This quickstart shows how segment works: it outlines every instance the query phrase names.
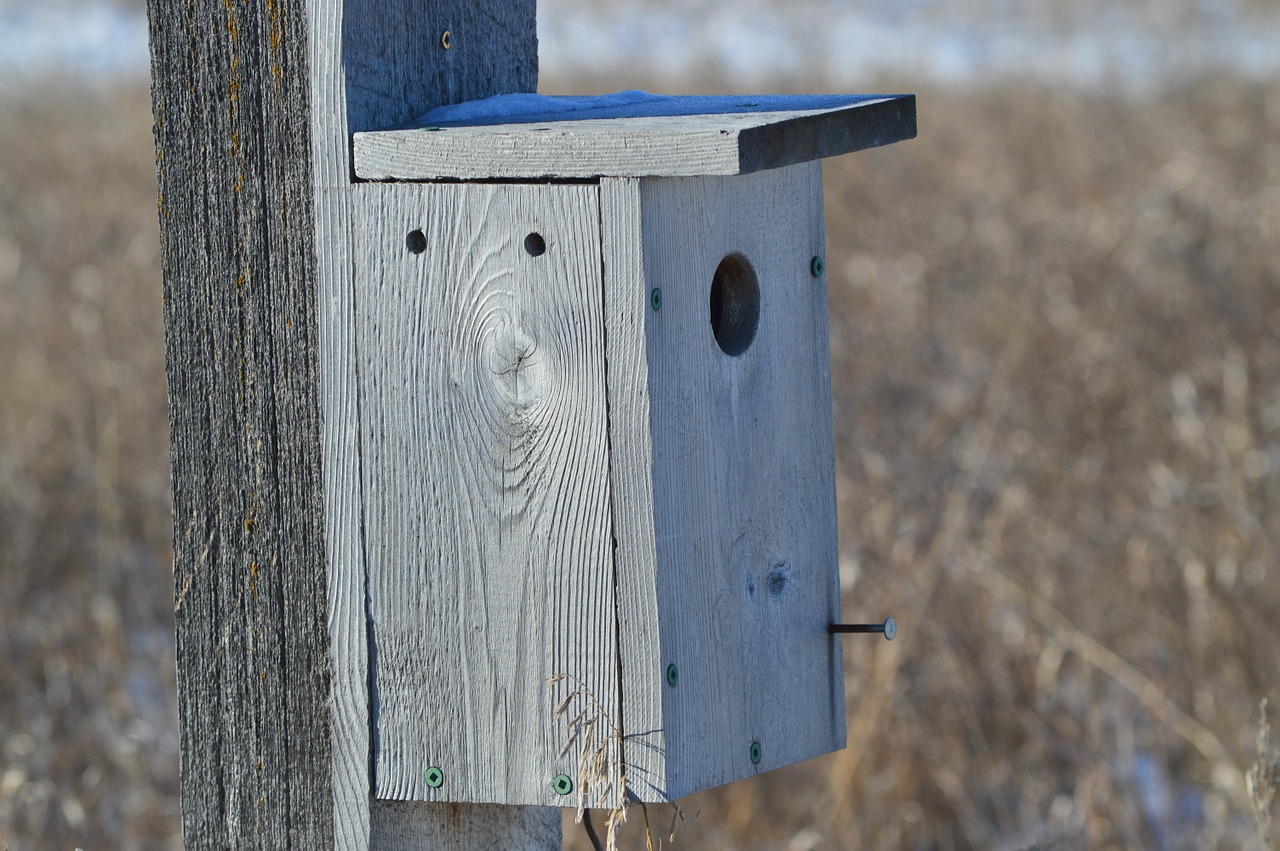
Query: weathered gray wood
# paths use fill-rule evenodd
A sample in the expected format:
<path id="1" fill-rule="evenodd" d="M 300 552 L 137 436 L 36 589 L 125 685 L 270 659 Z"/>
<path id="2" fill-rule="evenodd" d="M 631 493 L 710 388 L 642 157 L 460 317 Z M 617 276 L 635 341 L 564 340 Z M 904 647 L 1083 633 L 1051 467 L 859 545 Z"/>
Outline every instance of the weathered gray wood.
<path id="1" fill-rule="evenodd" d="M 477 851 L 481 849 L 500 849 L 504 851 L 544 851 L 561 848 L 561 810 L 548 807 L 524 807 L 493 805 L 438 804 L 419 804 L 404 802 L 378 801 L 375 806 L 374 828 L 370 843 L 372 849 L 423 849 L 427 851 Z M 430 815 L 429 830 L 424 833 L 423 811 Z"/>
<path id="2" fill-rule="evenodd" d="M 654 520 L 653 452 L 650 413 L 650 378 L 646 333 L 651 307 L 644 266 L 639 179 L 601 180 L 602 240 L 605 312 L 607 319 L 607 349 L 611 463 L 610 478 L 613 501 L 620 676 L 626 684 L 623 701 L 624 769 L 628 790 L 642 801 L 664 800 L 667 788 L 665 765 L 666 746 L 662 706 L 662 688 L 666 688 L 658 606 L 658 575 Z"/>
<path id="3" fill-rule="evenodd" d="M 353 851 L 466 847 L 471 838 L 489 831 L 517 847 L 558 848 L 559 811 L 551 808 L 471 808 L 405 803 L 391 809 L 373 799 L 373 744 L 370 734 L 367 580 L 363 557 L 352 235 L 367 228 L 370 209 L 350 175 L 350 132 L 405 119 L 439 105 L 506 92 L 535 90 L 538 79 L 534 0 L 482 4 L 452 0 L 389 3 L 370 0 L 309 0 L 314 108 L 312 118 L 316 171 L 318 278 L 324 406 L 324 462 L 330 573 L 330 629 L 334 671 L 333 741 L 333 787 L 337 848 Z M 445 51 L 439 37 L 445 28 L 451 30 L 451 49 Z"/>
<path id="4" fill-rule="evenodd" d="M 339 59 L 343 6 L 330 0 L 308 0 L 313 110 L 310 128 L 314 169 L 316 278 L 322 406 L 325 416 L 321 429 L 324 482 L 330 653 L 333 671 L 331 719 L 333 764 L 331 771 L 335 835 L 334 846 L 339 851 L 366 851 L 370 848 L 371 794 L 368 676 L 368 646 L 365 605 L 365 579 L 360 522 L 360 471 L 350 246 L 351 213 L 344 75 Z"/>
<path id="5" fill-rule="evenodd" d="M 183 827 L 187 848 L 312 849 L 333 846 L 328 702 L 330 694 L 325 594 L 326 564 L 322 496 L 311 150 L 309 142 L 310 102 L 305 20 L 301 1 L 208 3 L 199 10 L 176 0 L 149 0 L 171 433 Z"/>
<path id="6" fill-rule="evenodd" d="M 839 615 L 830 385 L 825 281 L 810 274 L 810 258 L 823 254 L 821 168 L 815 163 L 739 178 L 665 179 L 604 183 L 605 216 L 617 223 L 606 234 L 605 271 L 609 310 L 611 431 L 614 489 L 644 511 L 652 504 L 652 530 L 643 528 L 644 517 L 618 526 L 619 618 L 624 671 L 624 757 L 630 788 L 647 801 L 672 798 L 841 748 L 845 737 L 840 646 L 825 630 Z M 716 344 L 709 320 L 709 292 L 715 269 L 726 254 L 746 255 L 757 273 L 761 294 L 759 329 L 745 353 L 730 357 Z M 661 290 L 661 308 L 645 310 L 643 360 L 634 315 L 655 288 Z M 626 380 L 616 392 L 612 382 L 644 366 L 648 385 Z M 667 685 L 662 672 L 672 662 L 679 667 L 678 685 Z M 652 444 L 635 434 L 647 412 Z M 627 249 L 639 228 L 644 254 Z M 759 765 L 749 759 L 752 741 L 762 745 Z"/>
<path id="7" fill-rule="evenodd" d="M 340 28 L 329 31 L 328 45 L 342 60 L 346 107 L 350 132 L 364 131 L 406 121 L 435 107 L 512 92 L 536 92 L 538 71 L 535 0 L 393 0 L 345 0 Z M 445 49 L 441 40 L 447 30 L 450 47 Z"/>
<path id="8" fill-rule="evenodd" d="M 581 708 L 602 713 L 600 726 L 617 723 L 618 680 L 610 514 L 598 186 L 454 185 L 374 185 L 367 188 L 369 229 L 356 240 L 356 304 L 362 423 L 366 547 L 375 668 L 376 793 L 383 799 L 559 805 L 577 802 L 552 790 L 552 778 L 564 772 L 582 786 L 577 749 L 559 756 L 568 739 L 566 724 Z M 557 704 L 580 683 L 595 698 L 573 702 L 568 717 L 556 717 Z M 444 785 L 431 789 L 423 774 L 432 765 L 444 771 Z M 618 771 L 618 743 L 605 740 L 609 774 Z M 573 678 L 553 685 L 556 674 Z"/>
<path id="9" fill-rule="evenodd" d="M 524 179 L 716 175 L 744 174 L 842 154 L 912 138 L 916 131 L 914 96 L 827 95 L 823 96 L 752 96 L 748 98 L 674 98 L 669 101 L 645 102 L 626 108 L 513 115 L 508 123 L 493 124 L 493 118 L 433 125 L 440 129 L 409 128 L 356 133 L 354 142 L 356 174 L 368 180 L 422 180 L 495 178 Z"/>

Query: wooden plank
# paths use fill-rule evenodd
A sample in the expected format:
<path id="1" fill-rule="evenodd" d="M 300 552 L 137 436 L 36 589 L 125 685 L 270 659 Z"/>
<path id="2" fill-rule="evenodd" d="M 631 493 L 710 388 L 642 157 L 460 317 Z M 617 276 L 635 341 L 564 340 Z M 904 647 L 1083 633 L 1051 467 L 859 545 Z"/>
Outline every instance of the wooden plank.
<path id="1" fill-rule="evenodd" d="M 663 726 L 664 655 L 658 610 L 658 571 L 654 521 L 653 456 L 650 413 L 650 379 L 646 335 L 651 309 L 644 262 L 639 179 L 626 178 L 601 180 L 602 243 L 607 344 L 609 423 L 616 573 L 619 661 L 624 686 L 622 702 L 623 758 L 627 789 L 641 801 L 666 800 L 665 733 Z"/>
<path id="2" fill-rule="evenodd" d="M 371 213 L 350 181 L 350 130 L 370 129 L 443 104 L 510 91 L 533 91 L 538 80 L 534 0 L 486 4 L 458 0 L 390 3 L 367 0 L 308 0 L 312 98 L 311 132 L 315 165 L 317 281 L 320 312 L 326 526 L 330 571 L 328 589 L 333 680 L 333 801 L 336 848 L 351 851 L 476 847 L 476 836 L 503 837 L 484 845 L 547 849 L 560 848 L 560 811 L 552 808 L 476 808 L 402 802 L 391 809 L 373 799 L 372 748 L 370 733 L 368 631 L 360 504 L 360 473 L 352 237 Z M 446 54 L 433 30 L 450 28 L 453 42 Z"/>
<path id="3" fill-rule="evenodd" d="M 183 830 L 187 849 L 316 849 L 334 845 L 334 816 L 330 792 L 329 667 L 325 596 L 326 562 L 323 510 L 311 152 L 309 142 L 310 101 L 305 13 L 301 0 L 277 0 L 274 4 L 214 3 L 199 14 L 179 0 L 154 0 L 149 5 L 171 432 Z"/>
<path id="4" fill-rule="evenodd" d="M 435 107 L 512 92 L 536 92 L 538 73 L 535 0 L 506 0 L 502 2 L 466 0 L 344 0 L 340 31 L 332 31 L 328 45 L 341 57 L 345 82 L 344 97 L 351 132 L 370 130 L 408 120 Z M 449 32 L 449 48 L 444 49 L 443 33 Z"/>
<path id="5" fill-rule="evenodd" d="M 583 709 L 602 726 L 617 724 L 618 683 L 609 493 L 598 187 L 592 185 L 369 185 L 369 229 L 356 241 L 356 310 L 360 363 L 366 550 L 374 654 L 376 793 L 382 799 L 557 805 L 577 802 L 554 791 L 552 778 L 563 772 L 584 788 L 576 751 L 559 755 L 569 736 L 555 706 L 573 687 L 552 677 L 568 674 L 592 695 L 571 704 L 570 719 Z M 617 797 L 618 742 L 602 738 L 610 790 L 594 804 L 610 805 Z M 443 771 L 443 784 L 433 788 L 424 775 L 432 765 Z"/>
<path id="6" fill-rule="evenodd" d="M 540 106 L 538 111 L 508 116 L 508 123 L 493 124 L 494 117 L 431 124 L 434 129 L 414 128 L 357 133 L 354 138 L 356 175 L 365 180 L 524 179 L 721 175 L 746 174 L 892 143 L 916 135 L 914 96 L 827 95 L 823 96 L 752 96 L 748 99 L 682 97 L 664 101 L 643 101 L 630 107 L 558 112 Z"/>
<path id="7" fill-rule="evenodd" d="M 421 849 L 425 851 L 475 851 L 479 849 L 501 849 L 505 851 L 544 851 L 561 848 L 561 815 L 558 809 L 547 807 L 524 807 L 493 805 L 429 804 L 380 800 L 375 806 L 374 829 L 370 844 L 373 849 Z M 428 812 L 430 832 L 424 833 L 423 812 Z"/>
<path id="8" fill-rule="evenodd" d="M 644 569 L 646 575 L 628 580 L 643 593 L 620 596 L 621 644 L 640 665 L 678 665 L 678 685 L 655 687 L 651 676 L 627 681 L 623 701 L 626 719 L 662 717 L 662 767 L 645 755 L 652 783 L 632 785 L 640 793 L 671 799 L 841 748 L 845 738 L 840 646 L 825 630 L 839 613 L 832 425 L 825 281 L 810 274 L 810 259 L 823 253 L 821 168 L 815 163 L 745 177 L 643 180 L 639 185 L 646 290 L 661 289 L 661 309 L 647 312 L 648 407 L 652 431 L 651 468 L 639 456 L 622 471 L 615 457 L 615 477 L 652 478 L 655 532 L 626 569 Z M 710 321 L 710 285 L 719 262 L 732 253 L 744 254 L 756 272 L 760 293 L 758 328 L 745 351 L 731 357 L 717 344 Z M 638 627 L 648 583 L 655 585 L 660 635 Z M 761 745 L 758 765 L 749 758 L 753 741 Z"/>
<path id="9" fill-rule="evenodd" d="M 332 673 L 332 806 L 334 814 L 334 848 L 342 851 L 370 850 L 371 798 L 367 630 L 364 601 L 366 595 L 360 522 L 360 476 L 351 269 L 350 230 L 352 226 L 346 104 L 339 50 L 343 5 L 329 0 L 309 0 L 312 109 L 310 128 L 314 169 L 316 279 L 322 411 L 322 456 L 326 532 L 328 624 Z"/>

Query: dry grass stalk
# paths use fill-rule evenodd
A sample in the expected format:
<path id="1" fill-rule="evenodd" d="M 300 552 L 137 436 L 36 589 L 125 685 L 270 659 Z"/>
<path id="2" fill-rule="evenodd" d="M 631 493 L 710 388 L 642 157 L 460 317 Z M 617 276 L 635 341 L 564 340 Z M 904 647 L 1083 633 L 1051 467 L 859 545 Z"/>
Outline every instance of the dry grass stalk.
<path id="1" fill-rule="evenodd" d="M 1280 790 L 1280 756 L 1272 749 L 1271 732 L 1267 715 L 1268 700 L 1264 699 L 1260 705 L 1260 717 L 1257 735 L 1257 756 L 1246 776 L 1249 797 L 1260 841 L 1264 849 L 1272 849 L 1272 806 Z"/>
<path id="2" fill-rule="evenodd" d="M 558 756 L 563 758 L 577 748 L 577 774 L 575 785 L 577 796 L 576 823 L 582 822 L 585 809 L 593 804 L 614 800 L 606 826 L 606 848 L 615 851 L 618 827 L 625 822 L 628 804 L 625 771 L 621 761 L 622 733 L 593 691 L 578 678 L 568 674 L 557 674 L 548 681 L 553 688 L 562 683 L 568 683 L 571 689 L 555 706 L 554 717 L 564 723 L 568 737 Z"/>
<path id="3" fill-rule="evenodd" d="M 967 563 L 977 568 L 976 575 L 999 594 L 1007 598 L 1020 601 L 1033 618 L 1052 634 L 1055 639 L 1091 666 L 1108 676 L 1137 698 L 1152 715 L 1201 754 L 1212 765 L 1212 776 L 1240 809 L 1248 809 L 1250 805 L 1245 780 L 1222 741 L 1210 730 L 1178 706 L 1160 686 L 1117 654 L 1075 626 L 1072 621 L 1046 601 L 1010 580 L 982 554 L 974 552 Z"/>
<path id="4" fill-rule="evenodd" d="M 567 739 L 558 756 L 562 759 L 577 748 L 578 753 L 576 782 L 577 800 L 575 823 L 582 823 L 586 809 L 592 805 L 613 803 L 606 824 L 606 851 L 616 851 L 618 831 L 625 822 L 630 801 L 628 797 L 625 770 L 621 760 L 622 732 L 613 721 L 595 693 L 577 678 L 568 674 L 559 674 L 548 680 L 551 687 L 567 682 L 571 688 L 555 705 L 554 717 L 564 723 Z M 647 804 L 639 802 L 644 816 L 646 848 L 650 851 L 664 847 L 660 838 L 655 845 Z M 673 810 L 671 825 L 667 835 L 667 844 L 674 842 L 678 824 L 685 823 L 684 811 L 674 802 L 669 802 Z"/>

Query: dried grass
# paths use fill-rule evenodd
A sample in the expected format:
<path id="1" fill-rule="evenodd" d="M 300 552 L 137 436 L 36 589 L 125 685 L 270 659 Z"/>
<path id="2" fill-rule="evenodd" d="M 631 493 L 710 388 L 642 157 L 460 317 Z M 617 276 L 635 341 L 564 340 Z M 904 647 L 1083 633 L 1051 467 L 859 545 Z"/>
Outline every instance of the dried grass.
<path id="1" fill-rule="evenodd" d="M 1257 756 L 1246 777 L 1249 797 L 1260 841 L 1264 849 L 1273 848 L 1272 825 L 1272 810 L 1277 796 L 1280 792 L 1280 757 L 1272 747 L 1270 726 L 1267 715 L 1268 701 L 1264 699 L 1260 705 L 1257 738 Z"/>

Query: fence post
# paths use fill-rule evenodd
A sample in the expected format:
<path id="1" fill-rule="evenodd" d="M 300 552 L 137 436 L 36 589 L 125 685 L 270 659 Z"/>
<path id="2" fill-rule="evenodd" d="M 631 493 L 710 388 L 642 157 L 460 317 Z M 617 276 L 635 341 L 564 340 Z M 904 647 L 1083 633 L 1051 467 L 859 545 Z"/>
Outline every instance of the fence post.
<path id="1" fill-rule="evenodd" d="M 365 227 L 351 170 L 351 134 L 407 120 L 436 105 L 537 88 L 535 0 L 264 0 L 148 0 L 170 405 L 183 827 L 188 849 L 558 848 L 560 812 L 555 808 L 379 802 L 373 797 L 367 612 L 358 495 L 361 481 L 353 313 L 352 240 Z"/>

